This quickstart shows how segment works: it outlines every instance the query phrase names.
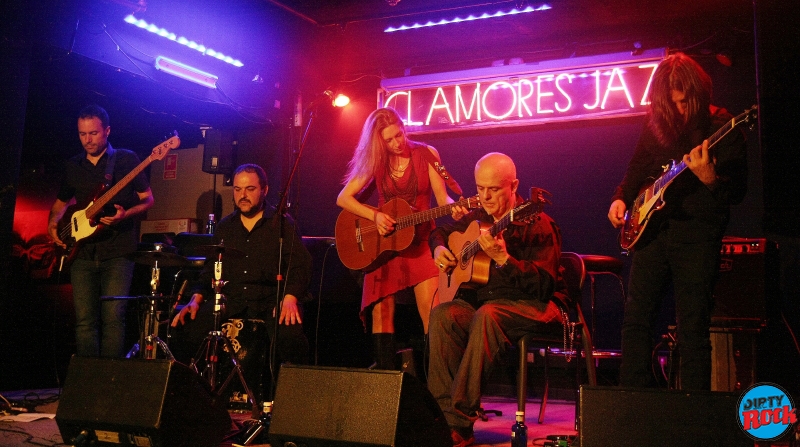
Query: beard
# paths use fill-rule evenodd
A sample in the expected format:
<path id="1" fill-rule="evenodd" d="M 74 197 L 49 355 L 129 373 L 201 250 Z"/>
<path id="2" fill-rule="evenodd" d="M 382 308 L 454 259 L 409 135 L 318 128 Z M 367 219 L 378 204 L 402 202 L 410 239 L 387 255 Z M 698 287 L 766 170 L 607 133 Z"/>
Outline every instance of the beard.
<path id="1" fill-rule="evenodd" d="M 261 198 L 256 204 L 252 204 L 249 200 L 241 200 L 234 205 L 240 212 L 243 216 L 250 218 L 254 216 L 260 212 L 264 209 L 265 199 Z"/>

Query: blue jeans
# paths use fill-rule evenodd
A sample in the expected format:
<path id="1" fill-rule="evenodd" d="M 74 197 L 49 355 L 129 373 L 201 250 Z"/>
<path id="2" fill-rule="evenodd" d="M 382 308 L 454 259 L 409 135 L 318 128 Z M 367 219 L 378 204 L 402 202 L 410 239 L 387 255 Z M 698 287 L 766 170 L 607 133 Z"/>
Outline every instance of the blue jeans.
<path id="1" fill-rule="evenodd" d="M 75 260 L 71 267 L 71 279 L 73 290 L 73 298 L 76 317 L 76 335 L 77 355 L 82 356 L 123 357 L 125 353 L 125 313 L 127 304 L 127 300 L 100 300 L 100 296 L 123 296 L 128 295 L 133 275 L 134 262 L 123 257 L 119 257 L 104 261 Z"/>
<path id="2" fill-rule="evenodd" d="M 498 355 L 516 341 L 528 330 L 533 329 L 537 324 L 562 320 L 559 309 L 553 302 L 545 303 L 531 301 L 493 300 L 485 303 L 476 310 L 466 301 L 458 299 L 437 305 L 431 312 L 429 333 L 430 345 L 430 357 L 428 381 L 429 390 L 437 401 L 451 427 L 471 428 L 475 418 L 475 412 L 479 409 L 483 385 Z"/>

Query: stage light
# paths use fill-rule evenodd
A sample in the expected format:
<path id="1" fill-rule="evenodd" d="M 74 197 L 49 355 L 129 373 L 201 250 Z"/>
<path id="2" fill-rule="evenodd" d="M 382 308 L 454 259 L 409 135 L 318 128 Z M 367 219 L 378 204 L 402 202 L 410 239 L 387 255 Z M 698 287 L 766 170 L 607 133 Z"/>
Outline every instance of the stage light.
<path id="1" fill-rule="evenodd" d="M 195 68 L 161 56 L 157 56 L 155 63 L 155 68 L 178 77 L 204 86 L 210 88 L 216 88 L 217 76 L 204 72 Z"/>
<path id="2" fill-rule="evenodd" d="M 347 106 L 350 102 L 350 98 L 347 96 L 343 94 L 339 93 L 334 98 L 332 102 L 333 106 L 336 107 L 343 107 Z"/>
<path id="3" fill-rule="evenodd" d="M 387 33 L 399 31 L 429 27 L 476 20 L 494 18 L 546 10 L 553 9 L 549 4 L 543 4 L 537 7 L 530 6 L 523 8 L 515 8 L 508 11 L 498 11 L 492 14 L 486 13 L 479 15 L 470 15 L 464 18 L 458 17 L 451 19 L 442 19 L 438 21 L 429 21 L 423 24 L 415 23 L 412 25 L 402 25 L 398 27 L 388 27 L 383 31 Z"/>
<path id="4" fill-rule="evenodd" d="M 124 19 L 125 22 L 150 32 L 187 47 L 198 51 L 206 55 L 210 56 L 237 67 L 242 67 L 244 64 L 239 60 L 215 50 L 206 47 L 188 39 L 170 32 L 153 24 L 137 18 L 132 15 L 128 15 Z"/>

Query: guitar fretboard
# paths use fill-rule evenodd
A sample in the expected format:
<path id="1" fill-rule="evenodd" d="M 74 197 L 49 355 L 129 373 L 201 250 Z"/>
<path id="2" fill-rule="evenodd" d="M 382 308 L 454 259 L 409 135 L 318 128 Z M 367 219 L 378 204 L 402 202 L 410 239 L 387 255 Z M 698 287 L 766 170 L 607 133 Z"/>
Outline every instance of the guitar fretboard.
<path id="1" fill-rule="evenodd" d="M 451 214 L 452 207 L 461 206 L 468 208 L 474 208 L 477 201 L 475 197 L 471 197 L 443 206 L 415 213 L 398 218 L 395 226 L 397 230 L 404 228 L 415 226 L 421 223 Z"/>
<path id="2" fill-rule="evenodd" d="M 743 122 L 749 121 L 752 118 L 753 108 L 733 118 L 706 139 L 709 141 L 709 150 L 713 147 L 723 138 L 727 135 L 737 126 Z M 670 168 L 655 181 L 652 187 L 653 195 L 655 195 L 660 191 L 670 185 L 672 181 L 688 167 L 685 162 L 680 161 Z M 636 200 L 644 201 L 644 191 Z"/>
<path id="3" fill-rule="evenodd" d="M 494 237 L 502 231 L 516 218 L 514 216 L 534 204 L 531 202 L 525 202 L 525 203 L 514 209 L 492 225 L 488 231 Z M 480 245 L 475 239 L 463 249 L 459 259 L 463 261 L 464 260 L 470 259 L 474 256 L 481 250 Z"/>

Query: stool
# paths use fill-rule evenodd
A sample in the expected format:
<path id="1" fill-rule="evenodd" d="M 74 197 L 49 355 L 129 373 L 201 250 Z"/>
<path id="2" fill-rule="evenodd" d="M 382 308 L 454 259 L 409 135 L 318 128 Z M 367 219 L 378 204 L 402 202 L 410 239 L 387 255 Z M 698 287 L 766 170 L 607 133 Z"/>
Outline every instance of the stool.
<path id="1" fill-rule="evenodd" d="M 583 261 L 585 267 L 586 273 L 590 280 L 590 305 L 591 333 L 594 344 L 597 345 L 596 330 L 595 307 L 596 301 L 596 275 L 613 275 L 619 282 L 621 294 L 624 304 L 625 298 L 625 291 L 622 276 L 623 261 L 615 257 L 600 255 L 581 254 L 580 257 Z M 614 357 L 613 353 L 605 353 L 594 351 L 594 357 Z"/>

